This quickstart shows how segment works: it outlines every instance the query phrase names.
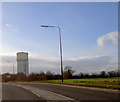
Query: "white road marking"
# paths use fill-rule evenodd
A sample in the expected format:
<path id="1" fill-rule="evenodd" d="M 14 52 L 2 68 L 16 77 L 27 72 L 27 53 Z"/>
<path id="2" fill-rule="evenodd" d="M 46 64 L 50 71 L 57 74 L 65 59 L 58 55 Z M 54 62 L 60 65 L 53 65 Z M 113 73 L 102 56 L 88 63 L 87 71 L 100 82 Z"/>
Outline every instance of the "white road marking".
<path id="1" fill-rule="evenodd" d="M 35 92 L 33 91 L 31 91 L 32 93 L 41 98 L 41 96 Z"/>

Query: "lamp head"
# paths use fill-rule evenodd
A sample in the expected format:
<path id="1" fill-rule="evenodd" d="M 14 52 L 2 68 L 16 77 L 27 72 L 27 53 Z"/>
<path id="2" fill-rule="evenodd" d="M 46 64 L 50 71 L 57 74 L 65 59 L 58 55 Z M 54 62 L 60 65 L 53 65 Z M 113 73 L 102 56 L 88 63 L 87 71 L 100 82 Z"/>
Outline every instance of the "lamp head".
<path id="1" fill-rule="evenodd" d="M 47 27 L 49 26 L 43 25 L 40 26 L 43 27 Z"/>

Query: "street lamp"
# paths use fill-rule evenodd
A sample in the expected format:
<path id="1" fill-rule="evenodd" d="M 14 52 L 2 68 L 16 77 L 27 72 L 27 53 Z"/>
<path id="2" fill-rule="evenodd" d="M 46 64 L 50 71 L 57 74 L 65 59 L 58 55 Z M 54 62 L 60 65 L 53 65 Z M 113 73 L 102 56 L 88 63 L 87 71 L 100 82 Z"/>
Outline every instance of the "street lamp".
<path id="1" fill-rule="evenodd" d="M 61 64 L 61 70 L 62 80 L 62 84 L 63 82 L 63 68 L 62 55 L 62 47 L 61 36 L 61 32 L 60 27 L 56 26 L 53 26 L 41 25 L 41 27 L 55 27 L 59 30 L 59 34 L 60 44 L 60 52 Z"/>
<path id="2" fill-rule="evenodd" d="M 7 63 L 12 62 L 13 66 L 13 76 L 14 74 L 14 62 L 12 61 L 6 61 L 9 62 Z"/>

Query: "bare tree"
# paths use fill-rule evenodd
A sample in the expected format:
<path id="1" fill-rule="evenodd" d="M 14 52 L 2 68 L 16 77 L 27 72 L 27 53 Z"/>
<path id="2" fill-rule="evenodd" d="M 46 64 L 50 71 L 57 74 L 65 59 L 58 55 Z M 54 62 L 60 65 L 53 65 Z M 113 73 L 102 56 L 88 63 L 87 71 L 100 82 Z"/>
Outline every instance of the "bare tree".
<path id="1" fill-rule="evenodd" d="M 71 66 L 67 66 L 63 69 L 65 70 L 64 73 L 64 78 L 68 79 L 73 77 L 72 76 L 75 71 L 71 69 L 73 68 Z"/>

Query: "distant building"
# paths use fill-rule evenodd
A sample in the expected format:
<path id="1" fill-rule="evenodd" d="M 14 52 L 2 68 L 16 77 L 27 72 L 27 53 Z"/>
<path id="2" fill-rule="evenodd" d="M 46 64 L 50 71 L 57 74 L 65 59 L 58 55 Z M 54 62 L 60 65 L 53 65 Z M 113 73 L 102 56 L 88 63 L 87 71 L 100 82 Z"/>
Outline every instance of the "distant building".
<path id="1" fill-rule="evenodd" d="M 29 71 L 28 58 L 28 53 L 26 52 L 18 52 L 17 55 L 17 73 L 24 73 L 27 77 L 29 75 Z"/>

